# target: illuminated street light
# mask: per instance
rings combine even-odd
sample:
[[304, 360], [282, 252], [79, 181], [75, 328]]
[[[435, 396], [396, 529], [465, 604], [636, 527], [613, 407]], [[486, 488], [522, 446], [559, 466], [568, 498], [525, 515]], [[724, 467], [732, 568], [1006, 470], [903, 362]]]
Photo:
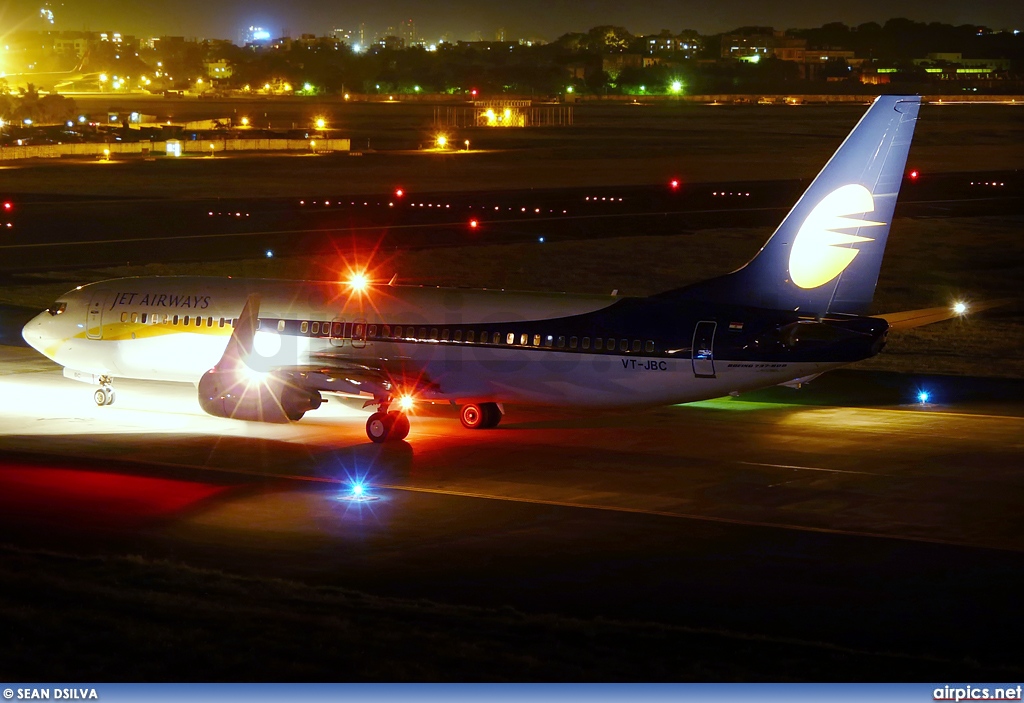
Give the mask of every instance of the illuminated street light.
[[566, 93], [572, 94], [574, 91], [574, 87], [572, 86], [568, 86], [566, 89]]
[[246, 117], [242, 117], [240, 122], [243, 127], [245, 127], [249, 126], [249, 119]]
[[436, 139], [436, 143], [437, 147], [441, 149], [445, 149], [448, 143], [448, 138], [444, 135], [439, 135]]
[[671, 83], [670, 88], [671, 92], [677, 94], [682, 90], [683, 86], [682, 81], [676, 80]]
[[326, 120], [322, 117], [318, 117], [315, 121], [315, 125], [318, 130], [324, 130], [326, 126]]
[[470, 142], [468, 139], [464, 141], [464, 143], [466, 151], [469, 151], [470, 147]]

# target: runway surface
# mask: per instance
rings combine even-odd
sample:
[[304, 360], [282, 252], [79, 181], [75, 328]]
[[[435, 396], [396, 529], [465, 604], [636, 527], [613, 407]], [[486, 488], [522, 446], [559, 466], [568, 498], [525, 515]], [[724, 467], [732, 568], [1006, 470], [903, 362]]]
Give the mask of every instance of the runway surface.
[[[514, 407], [497, 431], [471, 432], [460, 427], [453, 407], [420, 408], [408, 442], [376, 447], [364, 435], [366, 412], [333, 398], [326, 407], [294, 425], [264, 425], [211, 418], [200, 411], [192, 385], [118, 381], [115, 406], [96, 408], [89, 387], [62, 378], [60, 370], [28, 349], [0, 346], [0, 521], [9, 544], [87, 554], [136, 554], [225, 570], [341, 586], [372, 594], [579, 617], [681, 625], [780, 641], [806, 642], [1021, 673], [1019, 576], [1024, 565], [1024, 408], [1017, 387], [972, 394], [986, 382], [847, 372], [827, 375], [811, 386], [635, 413], [588, 413]], [[915, 386], [930, 383], [947, 402], [930, 407], [911, 403]], [[348, 501], [353, 480], [365, 481], [376, 501]]]

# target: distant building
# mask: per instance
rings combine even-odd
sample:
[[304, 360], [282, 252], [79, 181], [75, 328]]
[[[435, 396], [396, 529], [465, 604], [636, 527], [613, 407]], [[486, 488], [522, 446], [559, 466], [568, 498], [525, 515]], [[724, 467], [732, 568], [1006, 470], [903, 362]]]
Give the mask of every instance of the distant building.
[[642, 38], [646, 43], [647, 54], [683, 54], [683, 58], [694, 58], [701, 49], [702, 43], [700, 36], [695, 31], [689, 30], [677, 35], [673, 35], [667, 30], [663, 30], [660, 34], [646, 36]]
[[216, 59], [218, 60], [204, 62], [204, 68], [207, 76], [212, 79], [226, 79], [232, 77], [233, 70], [230, 64], [224, 59]]

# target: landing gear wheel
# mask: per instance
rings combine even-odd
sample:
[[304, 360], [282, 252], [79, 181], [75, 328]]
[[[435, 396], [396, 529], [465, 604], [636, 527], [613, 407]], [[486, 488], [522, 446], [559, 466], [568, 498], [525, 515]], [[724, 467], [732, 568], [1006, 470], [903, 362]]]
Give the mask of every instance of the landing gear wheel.
[[366, 424], [366, 432], [370, 440], [376, 443], [383, 443], [388, 439], [392, 426], [394, 420], [386, 413], [378, 411], [370, 415]]
[[411, 427], [409, 417], [403, 413], [395, 412], [389, 412], [388, 415], [392, 423], [390, 433], [388, 437], [388, 441], [400, 441], [404, 439], [408, 436]]
[[460, 412], [460, 420], [466, 429], [488, 429], [497, 426], [501, 419], [501, 411], [496, 403], [485, 403], [475, 404], [471, 403], [463, 406]]
[[481, 408], [485, 414], [485, 421], [483, 425], [483, 429], [491, 429], [497, 426], [500, 422], [502, 418], [502, 413], [497, 403], [482, 403]]
[[93, 397], [97, 406], [108, 406], [112, 404], [115, 398], [113, 389], [108, 386], [103, 386], [96, 390]]

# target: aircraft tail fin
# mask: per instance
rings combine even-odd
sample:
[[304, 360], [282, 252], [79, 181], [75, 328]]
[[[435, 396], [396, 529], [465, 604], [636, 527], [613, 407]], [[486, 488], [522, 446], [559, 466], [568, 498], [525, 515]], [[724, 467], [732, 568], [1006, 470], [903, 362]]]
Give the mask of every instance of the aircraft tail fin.
[[732, 273], [673, 292], [674, 296], [773, 309], [795, 310], [811, 314], [840, 313], [865, 314], [873, 296], [920, 105], [919, 96], [882, 96], [877, 98], [757, 255], [747, 265]]

